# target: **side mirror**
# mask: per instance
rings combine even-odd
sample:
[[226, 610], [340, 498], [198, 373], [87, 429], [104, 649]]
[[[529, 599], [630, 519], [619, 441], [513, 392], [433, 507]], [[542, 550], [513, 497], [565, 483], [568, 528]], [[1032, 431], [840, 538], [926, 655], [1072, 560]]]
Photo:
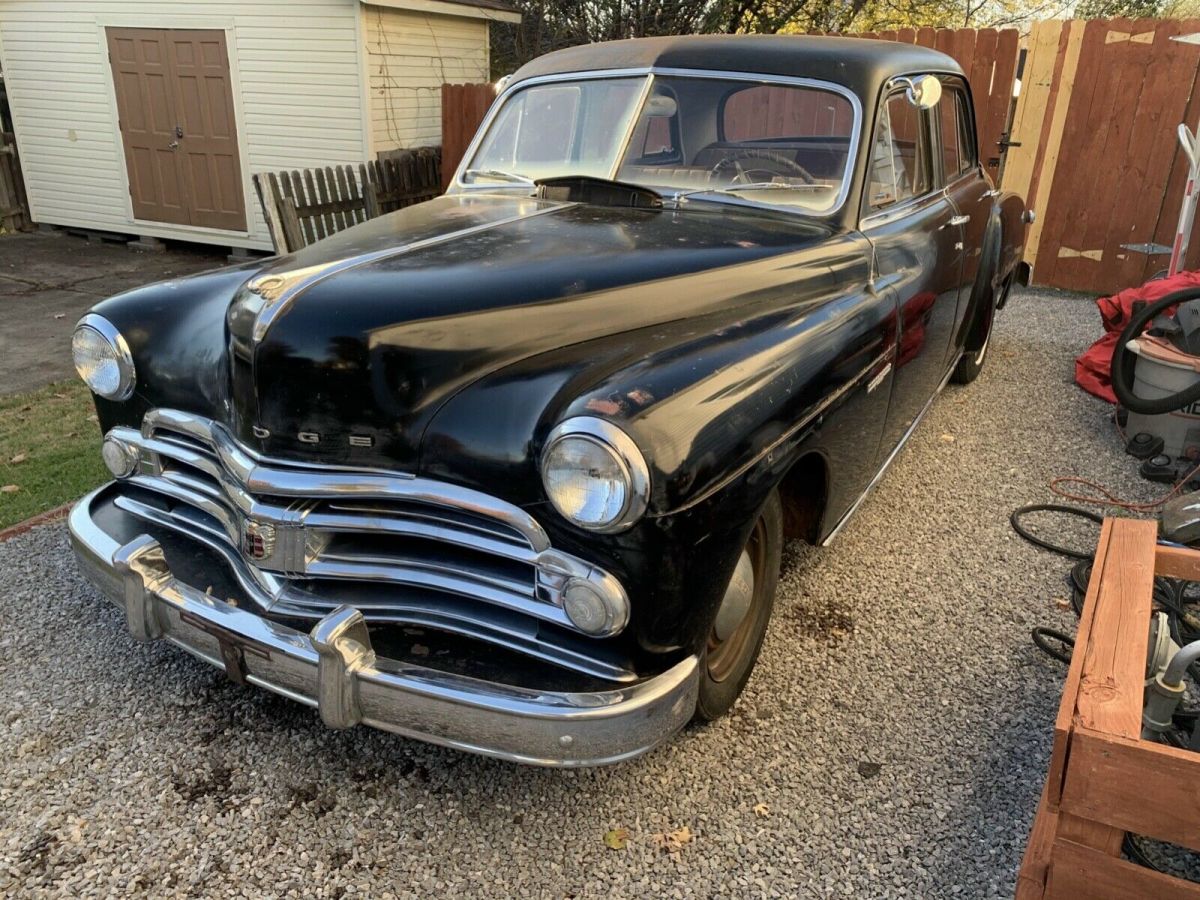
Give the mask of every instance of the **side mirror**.
[[906, 84], [906, 97], [910, 103], [920, 109], [927, 110], [933, 108], [939, 101], [942, 95], [942, 85], [940, 79], [932, 75], [922, 75], [911, 78], [903, 77], [895, 79], [896, 83]]

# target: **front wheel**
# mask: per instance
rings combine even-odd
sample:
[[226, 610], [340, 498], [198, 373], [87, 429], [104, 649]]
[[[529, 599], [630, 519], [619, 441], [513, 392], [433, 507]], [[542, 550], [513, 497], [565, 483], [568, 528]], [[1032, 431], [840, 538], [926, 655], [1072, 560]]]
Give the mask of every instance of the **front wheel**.
[[756, 663], [772, 612], [780, 568], [783, 537], [782, 505], [777, 492], [772, 492], [761, 512], [744, 547], [719, 609], [702, 655], [699, 691], [695, 719], [699, 723], [713, 721], [727, 713], [743, 690]]

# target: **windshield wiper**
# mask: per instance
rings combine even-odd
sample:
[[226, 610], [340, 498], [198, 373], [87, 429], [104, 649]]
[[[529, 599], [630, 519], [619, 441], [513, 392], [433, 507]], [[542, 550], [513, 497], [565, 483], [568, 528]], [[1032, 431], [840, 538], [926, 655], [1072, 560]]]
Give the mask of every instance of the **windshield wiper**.
[[698, 195], [714, 194], [735, 196], [739, 193], [747, 191], [789, 190], [817, 190], [824, 189], [828, 186], [821, 184], [793, 184], [778, 182], [753, 182], [745, 184], [731, 185], [722, 188], [708, 188], [689, 191], [674, 195], [673, 199], [679, 200]]
[[468, 169], [463, 172], [463, 176], [468, 176], [473, 179], [479, 177], [489, 178], [508, 183], [528, 185], [534, 185], [533, 180], [525, 176], [494, 169]]

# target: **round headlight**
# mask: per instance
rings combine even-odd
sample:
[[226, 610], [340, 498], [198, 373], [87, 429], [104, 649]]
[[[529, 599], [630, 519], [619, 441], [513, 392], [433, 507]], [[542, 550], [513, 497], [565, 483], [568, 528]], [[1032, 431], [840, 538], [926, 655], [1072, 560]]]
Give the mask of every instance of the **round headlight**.
[[100, 315], [88, 314], [77, 325], [72, 341], [72, 350], [75, 367], [82, 380], [99, 396], [112, 400], [125, 400], [132, 394], [135, 383], [135, 371], [130, 351], [124, 339], [114, 326]]
[[609, 422], [588, 417], [578, 417], [564, 421], [552, 431], [542, 461], [541, 473], [547, 495], [560, 514], [579, 527], [602, 532], [618, 531], [632, 524], [645, 512], [649, 493], [649, 473], [643, 456], [629, 436]]

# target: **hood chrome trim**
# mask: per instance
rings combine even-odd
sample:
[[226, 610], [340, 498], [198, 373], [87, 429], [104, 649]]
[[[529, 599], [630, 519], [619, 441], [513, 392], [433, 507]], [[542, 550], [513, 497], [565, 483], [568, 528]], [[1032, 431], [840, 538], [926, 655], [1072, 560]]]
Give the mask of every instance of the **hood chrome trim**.
[[241, 290], [258, 295], [261, 304], [255, 314], [252, 336], [253, 345], [257, 345], [262, 342], [274, 321], [301, 295], [316, 284], [341, 273], [386, 259], [425, 249], [455, 239], [482, 232], [560, 210], [576, 204], [531, 198], [522, 201], [518, 212], [510, 216], [449, 232], [445, 234], [312, 266], [282, 272], [273, 270], [258, 275], [248, 281]]

